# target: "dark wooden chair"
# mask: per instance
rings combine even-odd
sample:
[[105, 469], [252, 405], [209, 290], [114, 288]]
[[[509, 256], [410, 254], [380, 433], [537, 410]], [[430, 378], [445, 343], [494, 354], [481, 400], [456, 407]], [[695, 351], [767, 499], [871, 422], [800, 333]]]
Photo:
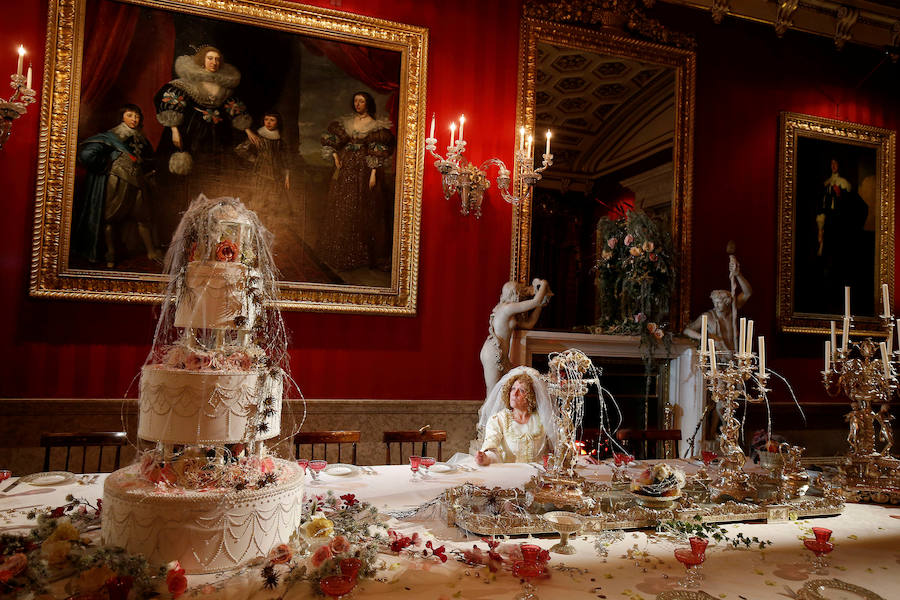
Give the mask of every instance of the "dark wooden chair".
[[[643, 456], [639, 458], [648, 458], [647, 453], [647, 447], [648, 443], [652, 443], [657, 447], [659, 442], [663, 443], [664, 448], [671, 448], [671, 442], [680, 441], [682, 438], [682, 433], [680, 429], [621, 429], [616, 432], [616, 438], [620, 441], [624, 442], [627, 448], [632, 442], [636, 447], [636, 451], [641, 448]], [[672, 458], [675, 456], [664, 456], [661, 458]], [[668, 454], [668, 451], [664, 451], [663, 454]]]
[[436, 441], [438, 450], [437, 455], [437, 460], [442, 462], [442, 444], [447, 438], [447, 432], [443, 430], [432, 430], [425, 428], [419, 430], [405, 431], [385, 431], [383, 434], [383, 441], [386, 446], [385, 464], [392, 464], [391, 457], [391, 444], [395, 443], [399, 444], [399, 452], [400, 464], [403, 464], [403, 444], [407, 443], [411, 444], [411, 450], [409, 454], [415, 454], [416, 444], [421, 442], [421, 456], [427, 456], [427, 443]]
[[357, 445], [360, 440], [360, 431], [310, 431], [308, 432], [299, 432], [294, 437], [295, 455], [300, 459], [300, 445], [310, 445], [310, 459], [316, 459], [316, 445], [321, 444], [323, 449], [321, 458], [327, 460], [327, 449], [329, 444], [337, 445], [337, 454], [338, 462], [342, 462], [342, 457], [341, 448], [342, 444], [352, 444], [352, 464], [357, 465]]
[[66, 448], [66, 454], [64, 470], [70, 470], [69, 465], [73, 447], [81, 449], [82, 456], [80, 473], [85, 473], [88, 447], [99, 447], [96, 472], [103, 472], [103, 454], [104, 448], [115, 447], [115, 456], [113, 470], [119, 469], [120, 465], [121, 448], [128, 443], [126, 432], [118, 431], [114, 432], [89, 432], [67, 433], [45, 433], [41, 435], [40, 445], [45, 448], [43, 471], [50, 471], [51, 448]]

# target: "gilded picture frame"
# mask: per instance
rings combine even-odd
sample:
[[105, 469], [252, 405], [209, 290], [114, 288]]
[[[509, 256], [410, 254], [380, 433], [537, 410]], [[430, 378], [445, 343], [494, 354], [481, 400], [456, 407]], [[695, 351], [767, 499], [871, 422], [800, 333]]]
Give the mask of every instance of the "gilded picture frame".
[[[539, 44], [547, 44], [648, 63], [671, 69], [674, 73], [674, 131], [671, 151], [673, 168], [672, 199], [669, 213], [670, 233], [677, 259], [676, 279], [669, 309], [669, 328], [679, 332], [689, 321], [691, 286], [691, 255], [693, 175], [694, 103], [696, 84], [696, 53], [692, 48], [669, 45], [629, 36], [623, 33], [559, 23], [532, 17], [523, 17], [520, 24], [519, 93], [517, 112], [517, 126], [523, 126], [529, 131], [534, 129], [538, 110], [536, 106], [538, 51]], [[513, 208], [510, 271], [510, 279], [524, 283], [547, 274], [531, 273], [532, 230], [534, 211], [531, 201], [527, 199]]]
[[778, 270], [776, 316], [780, 331], [791, 333], [828, 333], [831, 321], [840, 321], [844, 312], [844, 286], [851, 286], [851, 312], [854, 317], [854, 335], [885, 335], [879, 317], [882, 312], [881, 284], [894, 290], [894, 213], [896, 132], [868, 125], [788, 112], [780, 114], [778, 166]]
[[[276, 170], [280, 196], [254, 197], [253, 164], [240, 161], [232, 144], [221, 150], [235, 180], [248, 183], [234, 192], [205, 193], [210, 196], [239, 196], [275, 234], [275, 260], [282, 272], [279, 304], [282, 309], [327, 312], [415, 315], [416, 309], [423, 168], [428, 28], [275, 0], [237, 0], [225, 3], [206, 0], [50, 0], [49, 7], [36, 194], [30, 296], [132, 303], [158, 303], [164, 284], [160, 259], [178, 216], [184, 209], [159, 181], [176, 173], [171, 157], [147, 168], [151, 182], [142, 191], [169, 220], [165, 228], [133, 209], [127, 210], [134, 242], [140, 251], [130, 253], [107, 207], [95, 227], [99, 251], [91, 262], [80, 252], [87, 193], [83, 148], [125, 117], [110, 107], [133, 104], [132, 86], [122, 86], [123, 73], [135, 60], [148, 62], [133, 70], [134, 78], [154, 77], [159, 86], [183, 76], [178, 63], [195, 51], [200, 70], [209, 47], [239, 72], [235, 95], [247, 94], [246, 114], [253, 124], [248, 129], [265, 134], [263, 112], [282, 111], [276, 120], [283, 133], [285, 159]], [[339, 269], [317, 249], [336, 233], [328, 211], [347, 190], [334, 184], [350, 169], [341, 167], [337, 149], [332, 160], [324, 135], [355, 115], [357, 97], [363, 97], [364, 111], [385, 119], [386, 157], [380, 162], [362, 162], [378, 174], [377, 184], [368, 188], [384, 192], [380, 231], [363, 231], [365, 245], [382, 233], [379, 249]], [[132, 34], [116, 79], [98, 77], [96, 40], [116, 33], [121, 21], [95, 17], [102, 10], [131, 19]], [[140, 95], [145, 137], [151, 138], [149, 123], [162, 132], [154, 156], [160, 155], [166, 134], [172, 145], [174, 135], [159, 117], [159, 95]], [[235, 106], [229, 98], [217, 110], [197, 108], [207, 121], [228, 116], [234, 128], [232, 141], [253, 150], [251, 136], [228, 111]], [[342, 219], [369, 226], [370, 220], [350, 211]], [[163, 22], [170, 38], [162, 43], [158, 31], [145, 32]], [[152, 37], [155, 53], [140, 46], [141, 35]], [[360, 92], [373, 89], [371, 106]], [[199, 172], [195, 153], [189, 177]], [[300, 245], [308, 255], [290, 254]], [[357, 66], [362, 55], [369, 71]], [[303, 212], [303, 225], [291, 216]], [[101, 237], [110, 229], [115, 237]]]

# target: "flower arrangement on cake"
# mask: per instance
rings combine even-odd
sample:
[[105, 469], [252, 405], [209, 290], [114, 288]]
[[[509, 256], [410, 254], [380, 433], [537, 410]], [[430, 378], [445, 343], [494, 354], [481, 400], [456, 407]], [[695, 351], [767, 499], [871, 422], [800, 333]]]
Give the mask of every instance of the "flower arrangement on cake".
[[632, 481], [632, 491], [638, 495], [657, 498], [664, 497], [679, 497], [686, 480], [684, 471], [665, 463], [658, 463], [646, 469]]

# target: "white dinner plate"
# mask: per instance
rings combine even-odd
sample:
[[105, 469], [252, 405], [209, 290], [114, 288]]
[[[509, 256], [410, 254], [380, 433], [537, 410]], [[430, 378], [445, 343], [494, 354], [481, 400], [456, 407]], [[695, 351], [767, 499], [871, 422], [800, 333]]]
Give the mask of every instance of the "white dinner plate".
[[456, 467], [443, 462], [437, 462], [428, 469], [429, 473], [444, 474], [451, 473], [457, 471]]
[[355, 474], [358, 472], [358, 467], [354, 465], [341, 463], [336, 463], [334, 464], [330, 464], [322, 471], [325, 473], [334, 476], [345, 476]]
[[21, 477], [20, 482], [34, 486], [47, 486], [60, 485], [72, 481], [75, 477], [74, 473], [61, 471], [55, 471], [51, 472], [40, 472], [31, 474]]

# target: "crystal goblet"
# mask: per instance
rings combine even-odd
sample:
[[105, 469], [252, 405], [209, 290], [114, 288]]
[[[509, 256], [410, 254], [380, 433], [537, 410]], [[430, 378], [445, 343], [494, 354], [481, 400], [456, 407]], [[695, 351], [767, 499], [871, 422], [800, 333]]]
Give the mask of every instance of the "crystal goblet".
[[709, 543], [708, 539], [697, 537], [690, 537], [689, 540], [691, 547], [692, 552], [698, 555], [705, 555], [705, 551]]
[[356, 585], [356, 579], [345, 575], [335, 575], [322, 578], [319, 582], [319, 586], [324, 594], [336, 599], [342, 598], [350, 593]]
[[300, 466], [304, 473], [304, 475], [307, 471], [309, 460], [310, 459], [299, 459], [295, 462], [297, 462], [298, 466]]
[[309, 469], [312, 473], [314, 481], [319, 481], [319, 472], [326, 468], [328, 462], [324, 460], [310, 460], [307, 465]]
[[410, 481], [414, 482], [418, 480], [416, 476], [419, 476], [419, 468], [421, 463], [422, 457], [417, 455], [409, 455], [410, 468], [413, 474]]
[[678, 582], [679, 587], [686, 588], [697, 587], [702, 579], [701, 567], [705, 559], [705, 553], [699, 554], [695, 554], [692, 548], [676, 548], [674, 551], [675, 558], [686, 568], [686, 576]]
[[829, 540], [832, 534], [831, 530], [821, 527], [812, 527], [815, 538], [805, 538], [803, 541], [805, 547], [816, 555], [813, 564], [816, 574], [827, 574], [829, 563], [826, 556], [834, 549], [834, 545]]
[[430, 478], [430, 467], [436, 463], [436, 459], [433, 457], [421, 456], [420, 466], [424, 469], [421, 474], [423, 478]]
[[576, 549], [567, 543], [570, 534], [578, 532], [583, 525], [584, 521], [582, 517], [576, 513], [567, 511], [553, 511], [544, 514], [543, 518], [549, 523], [552, 528], [560, 534], [560, 542], [550, 548], [550, 551], [561, 554], [574, 554]]
[[521, 549], [523, 557], [523, 561], [518, 561], [512, 566], [512, 573], [523, 581], [523, 589], [521, 593], [515, 597], [518, 600], [539, 600], [531, 580], [536, 577], [543, 575], [546, 570], [545, 564], [538, 559], [542, 548], [533, 544], [522, 544]]

